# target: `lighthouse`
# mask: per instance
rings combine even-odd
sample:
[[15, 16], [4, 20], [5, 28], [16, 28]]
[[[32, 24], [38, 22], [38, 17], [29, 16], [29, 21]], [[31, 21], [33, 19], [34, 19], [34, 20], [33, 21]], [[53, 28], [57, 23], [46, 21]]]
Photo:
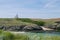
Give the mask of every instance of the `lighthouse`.
[[15, 19], [16, 19], [20, 18], [18, 16], [18, 14], [16, 14]]

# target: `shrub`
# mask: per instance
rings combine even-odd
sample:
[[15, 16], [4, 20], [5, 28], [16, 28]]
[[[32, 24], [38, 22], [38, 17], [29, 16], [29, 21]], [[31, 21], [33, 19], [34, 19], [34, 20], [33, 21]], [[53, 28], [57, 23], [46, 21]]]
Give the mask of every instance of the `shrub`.
[[39, 25], [39, 26], [43, 26], [45, 23], [46, 22], [40, 21], [35, 21], [32, 23]]
[[29, 40], [29, 37], [27, 35], [21, 34], [13, 34], [9, 32], [3, 32], [3, 40]]
[[14, 36], [14, 40], [29, 40], [29, 37], [27, 35], [21, 34], [17, 34]]
[[13, 40], [14, 35], [9, 32], [4, 32], [3, 36], [3, 40]]
[[36, 24], [40, 26], [42, 26], [46, 23], [42, 21], [35, 21], [28, 18], [21, 18], [18, 20], [22, 20], [20, 21], [31, 23]]

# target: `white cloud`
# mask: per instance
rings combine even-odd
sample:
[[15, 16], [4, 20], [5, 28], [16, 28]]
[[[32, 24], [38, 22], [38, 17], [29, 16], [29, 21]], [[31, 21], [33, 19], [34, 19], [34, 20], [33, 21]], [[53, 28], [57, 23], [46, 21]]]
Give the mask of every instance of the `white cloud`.
[[57, 0], [50, 0], [44, 5], [44, 9], [45, 8], [55, 7], [54, 2], [55, 4]]

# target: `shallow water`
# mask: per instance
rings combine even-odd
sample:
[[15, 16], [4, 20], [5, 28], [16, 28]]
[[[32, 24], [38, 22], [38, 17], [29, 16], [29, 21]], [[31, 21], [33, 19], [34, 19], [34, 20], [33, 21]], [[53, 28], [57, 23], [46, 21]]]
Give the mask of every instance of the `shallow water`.
[[[56, 33], [30, 33], [30, 32], [24, 33], [29, 36], [30, 40], [40, 40], [41, 37], [41, 40], [57, 40], [56, 38], [58, 38], [58, 40], [60, 40], [60, 32], [56, 32]], [[59, 37], [59, 38], [58, 37]]]
[[55, 36], [60, 36], [60, 32], [48, 33], [35, 33], [27, 32], [23, 34], [30, 35], [28, 34], [33, 35], [37, 35], [38, 36], [43, 35], [48, 35], [53, 36], [57, 35]]

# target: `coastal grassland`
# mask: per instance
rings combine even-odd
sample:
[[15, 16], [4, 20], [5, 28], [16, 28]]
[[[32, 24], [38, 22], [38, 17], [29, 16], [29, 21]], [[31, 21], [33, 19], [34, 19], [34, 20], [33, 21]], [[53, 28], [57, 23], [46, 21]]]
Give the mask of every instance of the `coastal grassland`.
[[58, 20], [56, 19], [52, 20], [54, 19], [37, 19], [25, 18], [17, 18], [19, 19], [13, 18], [0, 18], [0, 26], [4, 25], [5, 26], [9, 26], [14, 25], [12, 26], [17, 25], [24, 25], [33, 24], [41, 26], [50, 24], [54, 24], [54, 22], [60, 20], [59, 18]]
[[14, 34], [9, 32], [5, 32], [0, 30], [0, 36], [1, 34], [0, 38], [0, 40], [2, 35], [2, 39], [5, 40], [60, 40], [60, 36], [58, 35], [52, 35], [54, 36], [50, 35], [46, 34], [47, 35], [43, 34], [45, 35], [38, 34], [40, 35], [35, 34], [31, 35], [27, 33], [23, 33], [22, 35], [22, 33], [18, 34]]
[[[25, 18], [17, 18], [19, 19], [13, 18], [0, 18], [0, 26], [4, 26], [7, 27], [12, 26], [16, 26], [27, 25], [25, 26], [29, 25], [33, 25], [31, 26], [38, 25], [39, 26], [50, 27], [50, 28], [54, 27], [55, 21], [59, 21], [60, 19], [37, 19]], [[57, 28], [58, 32], [60, 29], [58, 30]]]
[[0, 36], [1, 34], [0, 39], [5, 40], [29, 40], [29, 37], [27, 35], [21, 34], [13, 34], [9, 32], [5, 31], [7, 32], [1, 31], [0, 32]]
[[14, 26], [18, 25], [16, 26], [25, 25], [29, 25], [34, 23], [32, 23], [22, 22], [21, 20], [17, 20], [13, 18], [0, 18], [0, 26]]

